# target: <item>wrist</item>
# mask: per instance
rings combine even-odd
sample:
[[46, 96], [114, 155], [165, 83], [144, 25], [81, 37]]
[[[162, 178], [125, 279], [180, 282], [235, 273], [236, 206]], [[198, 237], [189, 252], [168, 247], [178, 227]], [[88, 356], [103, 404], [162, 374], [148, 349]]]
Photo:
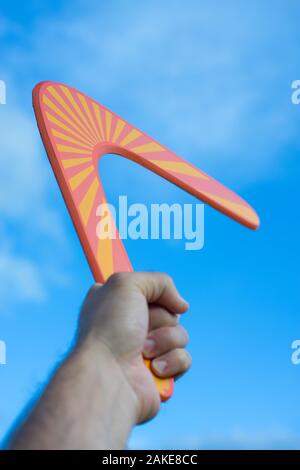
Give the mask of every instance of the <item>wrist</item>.
[[[91, 374], [95, 376], [95, 386], [99, 388], [99, 398], [103, 403], [111, 424], [111, 432], [115, 434], [122, 430], [124, 435], [121, 439], [126, 443], [128, 438], [128, 434], [138, 421], [139, 411], [139, 404], [136, 394], [127, 380], [122, 368], [108, 346], [102, 341], [95, 338], [86, 338], [75, 346], [68, 359], [76, 362], [79, 368], [89, 370]], [[115, 443], [115, 438], [112, 438], [112, 442]], [[113, 443], [110, 448], [113, 448]]]

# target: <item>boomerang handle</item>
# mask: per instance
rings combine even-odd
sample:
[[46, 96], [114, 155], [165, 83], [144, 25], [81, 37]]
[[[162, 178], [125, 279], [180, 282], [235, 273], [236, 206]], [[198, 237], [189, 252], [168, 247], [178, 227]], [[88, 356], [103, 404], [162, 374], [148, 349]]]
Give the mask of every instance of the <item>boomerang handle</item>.
[[144, 359], [145, 366], [149, 369], [152, 375], [157, 389], [160, 395], [160, 397], [162, 402], [166, 401], [172, 396], [174, 389], [174, 378], [161, 379], [154, 374], [151, 369], [151, 361], [147, 359]]

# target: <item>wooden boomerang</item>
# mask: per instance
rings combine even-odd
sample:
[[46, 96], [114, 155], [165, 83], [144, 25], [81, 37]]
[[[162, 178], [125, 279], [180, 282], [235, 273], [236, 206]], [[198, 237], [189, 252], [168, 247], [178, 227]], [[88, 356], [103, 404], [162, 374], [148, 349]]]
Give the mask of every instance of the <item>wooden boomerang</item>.
[[[257, 214], [245, 201], [225, 187], [153, 139], [89, 97], [71, 87], [57, 83], [48, 81], [39, 83], [33, 90], [33, 105], [40, 133], [51, 164], [96, 282], [103, 283], [113, 272], [133, 271], [123, 244], [118, 234], [116, 239], [98, 239], [95, 229], [100, 218], [95, 214], [99, 203], [107, 204], [98, 169], [98, 159], [105, 154], [117, 154], [132, 160], [163, 177], [230, 217], [250, 228], [254, 229], [258, 227], [259, 221]], [[174, 384], [173, 379], [162, 379], [153, 376], [163, 402], [172, 395]], [[145, 360], [146, 365], [150, 370], [150, 361]], [[113, 228], [114, 222], [110, 215]]]

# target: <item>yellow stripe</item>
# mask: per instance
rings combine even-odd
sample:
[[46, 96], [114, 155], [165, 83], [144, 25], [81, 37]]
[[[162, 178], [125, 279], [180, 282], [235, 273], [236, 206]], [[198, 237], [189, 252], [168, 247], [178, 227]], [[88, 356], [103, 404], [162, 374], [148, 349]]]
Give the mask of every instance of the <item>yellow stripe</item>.
[[96, 133], [97, 139], [101, 138], [101, 137], [96, 126], [93, 118], [92, 117], [89, 106], [88, 105], [84, 96], [78, 93], [77, 94], [77, 95], [81, 102], [93, 128], [95, 133]]
[[97, 257], [98, 261], [104, 280], [107, 280], [112, 273], [114, 272], [113, 265], [112, 242], [112, 240], [108, 239], [102, 239], [104, 240], [99, 240], [98, 245], [98, 250]]
[[92, 161], [92, 158], [86, 157], [82, 157], [84, 158], [75, 158], [61, 160], [64, 168], [69, 168], [86, 163]]
[[96, 119], [99, 127], [98, 131], [99, 130], [102, 140], [106, 140], [104, 138], [104, 133], [103, 128], [102, 121], [100, 113], [100, 108], [97, 104], [93, 102], [94, 112], [95, 110]]
[[110, 138], [111, 127], [112, 115], [109, 111], [107, 111], [106, 109], [105, 113], [106, 125], [106, 138], [108, 142]]
[[69, 182], [72, 189], [73, 190], [77, 188], [89, 175], [90, 174], [94, 171], [94, 167], [92, 166], [90, 166], [70, 178]]
[[86, 193], [79, 205], [79, 210], [85, 226], [87, 225], [92, 207], [94, 202], [97, 191], [99, 184], [98, 179], [99, 178], [95, 177], [89, 188]]
[[70, 107], [58, 93], [53, 86], [48, 86], [47, 89], [51, 94], [69, 114], [77, 123], [83, 130], [85, 132], [90, 133], [89, 130], [78, 117], [73, 111]]
[[122, 141], [120, 145], [122, 145], [124, 146], [137, 139], [141, 134], [142, 133], [135, 129], [132, 129]]
[[208, 179], [208, 176], [204, 174], [199, 170], [193, 167], [186, 163], [182, 162], [178, 162], [163, 160], [153, 160], [151, 159], [150, 161], [165, 170], [181, 174], [195, 177], [203, 179]]
[[116, 141], [118, 138], [125, 125], [125, 122], [119, 119], [118, 120], [115, 129], [114, 134], [112, 138], [112, 142], [116, 142]]
[[68, 142], [74, 143], [80, 147], [92, 150], [93, 147], [89, 145], [87, 145], [69, 136], [58, 131], [54, 129], [51, 129], [53, 135], [59, 138]]
[[81, 134], [85, 136], [86, 134], [87, 133], [84, 134], [82, 130], [66, 115], [45, 95], [43, 95], [43, 102], [59, 115], [59, 116], [67, 122], [75, 129]]
[[165, 149], [161, 146], [158, 144], [154, 142], [152, 142], [132, 148], [131, 150], [136, 152], [139, 153], [143, 153], [158, 152], [165, 151]]
[[90, 155], [92, 151], [88, 150], [82, 149], [75, 147], [68, 146], [60, 144], [56, 144], [58, 150], [64, 153], [70, 153], [83, 154]]
[[[113, 259], [113, 251], [112, 240], [109, 238], [100, 238], [98, 242], [97, 257], [98, 263], [104, 279], [105, 280], [114, 272]], [[107, 206], [107, 210], [109, 215], [109, 222], [112, 228], [114, 226], [114, 222], [111, 215], [109, 208]]]
[[203, 195], [209, 198], [209, 199], [218, 203], [225, 209], [227, 209], [237, 216], [239, 216], [256, 226], [260, 225], [259, 224], [259, 220], [257, 215], [254, 210], [250, 207], [241, 203], [234, 202], [219, 196], [206, 192], [202, 192]]
[[50, 113], [46, 112], [47, 119], [51, 122], [55, 124], [59, 127], [67, 131], [73, 135], [77, 138], [88, 144], [92, 144], [93, 145], [88, 136], [83, 137], [77, 134], [79, 133], [71, 129], [59, 120], [52, 115]]
[[75, 100], [72, 94], [68, 88], [62, 85], [60, 87], [67, 97], [75, 110], [85, 124], [87, 128], [87, 130], [92, 139], [94, 143], [97, 143], [97, 139], [88, 121], [84, 115], [78, 104]]

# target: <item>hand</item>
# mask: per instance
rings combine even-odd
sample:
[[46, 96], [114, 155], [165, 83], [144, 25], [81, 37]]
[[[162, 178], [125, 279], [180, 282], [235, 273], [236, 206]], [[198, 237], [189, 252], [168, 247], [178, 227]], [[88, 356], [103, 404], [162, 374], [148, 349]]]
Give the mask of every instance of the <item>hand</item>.
[[[189, 305], [180, 297], [171, 278], [164, 274], [156, 273], [119, 273], [111, 276], [103, 286], [96, 284], [91, 288], [84, 302], [80, 317], [78, 336], [78, 345], [95, 344], [103, 346], [113, 358], [122, 374], [115, 374], [121, 376], [131, 390], [133, 398], [136, 403], [136, 410], [137, 422], [142, 422], [152, 418], [158, 413], [160, 405], [160, 398], [151, 374], [144, 364], [142, 356], [152, 359], [151, 367], [155, 374], [162, 378], [173, 377], [177, 378], [189, 369], [191, 362], [190, 355], [183, 348], [187, 345], [188, 335], [184, 328], [178, 324], [178, 315], [186, 311]], [[106, 374], [113, 374], [111, 368]]]

